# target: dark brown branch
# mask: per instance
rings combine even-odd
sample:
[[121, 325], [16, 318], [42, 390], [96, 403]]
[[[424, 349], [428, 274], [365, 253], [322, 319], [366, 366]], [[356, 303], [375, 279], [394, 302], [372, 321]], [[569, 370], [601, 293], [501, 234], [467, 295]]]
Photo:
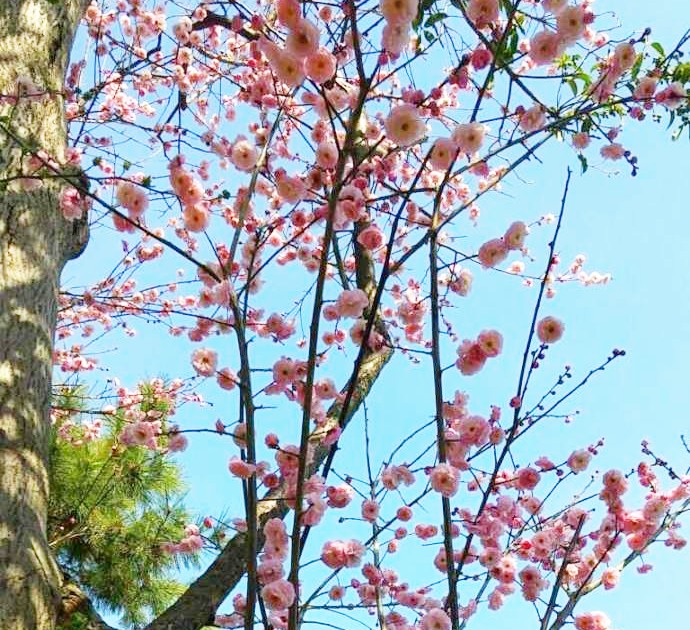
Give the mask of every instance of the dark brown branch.
[[250, 41], [257, 41], [260, 37], [260, 33], [249, 29], [243, 26], [239, 29], [236, 30], [233, 26], [232, 19], [210, 12], [202, 20], [195, 22], [192, 26], [192, 30], [196, 31], [201, 30], [215, 26], [219, 26], [237, 33]]

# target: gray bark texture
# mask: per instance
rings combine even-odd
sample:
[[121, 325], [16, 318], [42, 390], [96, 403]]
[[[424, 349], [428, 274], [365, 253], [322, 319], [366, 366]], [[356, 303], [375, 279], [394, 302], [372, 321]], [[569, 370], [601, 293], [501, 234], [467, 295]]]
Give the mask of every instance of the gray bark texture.
[[[59, 276], [65, 261], [81, 250], [85, 240], [85, 222], [67, 222], [58, 209], [58, 196], [65, 183], [56, 177], [34, 191], [23, 191], [16, 181], [26, 155], [39, 147], [60, 161], [66, 146], [66, 128], [63, 113], [62, 90], [69, 49], [83, 6], [83, 0], [63, 0], [53, 3], [43, 0], [0, 0], [0, 629], [5, 630], [52, 630], [60, 607], [60, 576], [47, 544], [46, 525], [48, 495], [49, 412], [50, 404], [53, 331], [55, 323]], [[10, 98], [21, 92], [20, 84], [27, 78], [49, 95], [42, 99]]]

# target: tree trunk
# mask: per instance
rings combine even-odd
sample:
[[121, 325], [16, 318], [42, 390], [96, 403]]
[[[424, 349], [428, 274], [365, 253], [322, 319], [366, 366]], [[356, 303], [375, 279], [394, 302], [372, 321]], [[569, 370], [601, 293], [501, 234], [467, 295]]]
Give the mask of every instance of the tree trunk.
[[[49, 409], [51, 385], [52, 353], [59, 275], [66, 260], [80, 250], [85, 238], [83, 223], [66, 222], [58, 208], [58, 196], [65, 183], [57, 177], [32, 192], [23, 191], [16, 180], [27, 152], [40, 148], [59, 161], [63, 158], [67, 139], [61, 92], [70, 44], [83, 7], [83, 0], [0, 0], [0, 629], [5, 630], [52, 630], [60, 605], [60, 576], [45, 539], [48, 495]], [[28, 78], [49, 95], [41, 99], [11, 98], [19, 94], [17, 84]]]

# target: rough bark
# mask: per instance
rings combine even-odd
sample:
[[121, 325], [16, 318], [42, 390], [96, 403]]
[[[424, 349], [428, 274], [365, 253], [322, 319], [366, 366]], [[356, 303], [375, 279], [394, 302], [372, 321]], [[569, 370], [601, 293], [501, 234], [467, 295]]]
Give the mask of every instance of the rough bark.
[[90, 599], [78, 585], [72, 582], [67, 581], [62, 585], [61, 592], [61, 607], [58, 619], [58, 623], [69, 623], [71, 619], [75, 614], [80, 613], [86, 617], [82, 630], [115, 630], [112, 626], [108, 625], [103, 619], [93, 605]]
[[[48, 494], [49, 412], [53, 340], [59, 276], [65, 261], [81, 249], [85, 235], [82, 227], [63, 219], [58, 209], [58, 195], [65, 183], [58, 178], [29, 193], [16, 185], [24, 155], [30, 150], [41, 148], [59, 160], [64, 155], [66, 132], [61, 94], [70, 45], [83, 5], [83, 0], [61, 0], [53, 4], [45, 0], [1, 0], [0, 5], [0, 95], [5, 97], [0, 103], [0, 627], [4, 630], [52, 630], [60, 605], [60, 575], [46, 542], [46, 523]], [[7, 98], [17, 94], [17, 80], [26, 76], [51, 95], [40, 101], [22, 98], [13, 102]]]

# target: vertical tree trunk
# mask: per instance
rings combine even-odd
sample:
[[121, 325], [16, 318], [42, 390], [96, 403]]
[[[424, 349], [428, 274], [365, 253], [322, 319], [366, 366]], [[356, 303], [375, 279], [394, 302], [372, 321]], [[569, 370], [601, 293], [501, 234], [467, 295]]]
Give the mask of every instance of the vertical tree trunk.
[[[0, 0], [0, 629], [5, 630], [46, 630], [54, 627], [59, 604], [60, 577], [46, 541], [46, 522], [48, 491], [48, 450], [52, 344], [59, 276], [65, 261], [80, 249], [77, 225], [63, 220], [56, 201], [64, 182], [57, 179], [32, 192], [23, 192], [15, 180], [28, 147], [39, 148], [58, 159], [64, 157], [66, 134], [61, 93], [69, 48], [83, 5], [83, 0]], [[28, 78], [52, 95], [39, 102], [24, 98], [14, 102], [6, 97], [17, 94], [17, 79]]]

